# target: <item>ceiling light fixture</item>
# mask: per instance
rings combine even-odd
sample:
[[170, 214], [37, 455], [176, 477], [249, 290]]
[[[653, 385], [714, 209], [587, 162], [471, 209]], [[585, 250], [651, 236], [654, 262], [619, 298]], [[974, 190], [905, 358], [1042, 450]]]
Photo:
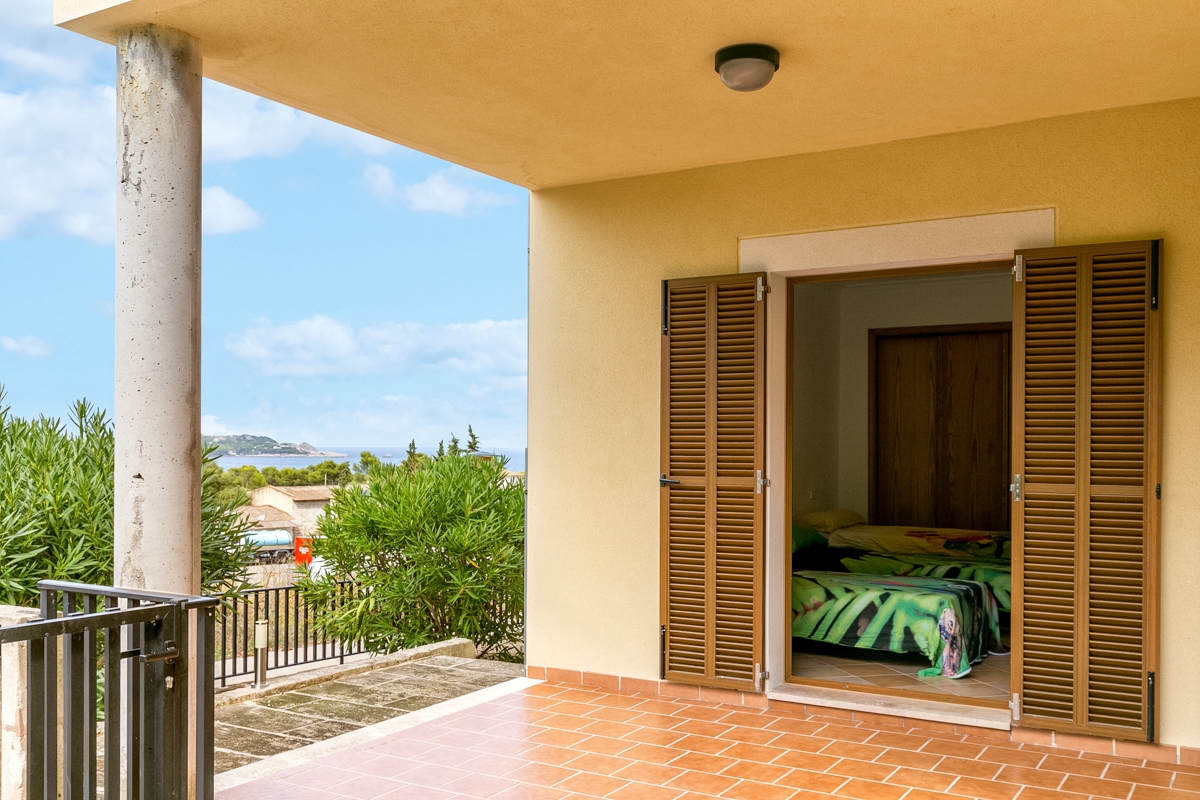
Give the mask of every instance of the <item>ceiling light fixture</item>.
[[768, 45], [755, 43], [746, 43], [727, 46], [717, 51], [715, 58], [715, 68], [724, 84], [731, 89], [741, 92], [755, 91], [764, 87], [770, 82], [779, 65], [779, 50]]

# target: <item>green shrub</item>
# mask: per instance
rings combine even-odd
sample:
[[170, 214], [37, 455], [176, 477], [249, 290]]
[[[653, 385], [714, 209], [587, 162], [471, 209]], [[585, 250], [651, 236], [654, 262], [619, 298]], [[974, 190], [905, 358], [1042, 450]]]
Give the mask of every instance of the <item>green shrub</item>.
[[[524, 486], [506, 474], [503, 459], [483, 460], [467, 455], [449, 455], [423, 462], [415, 469], [389, 464], [372, 465], [364, 485], [334, 489], [333, 501], [319, 522], [321, 535], [313, 541], [313, 554], [326, 562], [322, 575], [302, 577], [300, 587], [321, 631], [345, 641], [362, 640], [372, 652], [388, 652], [455, 637], [471, 638], [482, 657], [520, 661], [523, 632], [524, 528]], [[336, 583], [346, 580], [354, 581], [360, 589], [350, 601], [342, 600]]]
[[[28, 420], [12, 416], [0, 388], [0, 602], [29, 606], [38, 604], [36, 583], [43, 578], [111, 585], [113, 573], [113, 428], [103, 411], [78, 401], [66, 425], [54, 417]], [[254, 550], [244, 534], [250, 527], [236, 512], [236, 504], [217, 496], [218, 488], [207, 472], [202, 487], [202, 580], [204, 593], [215, 594], [243, 588]], [[205, 465], [211, 462], [210, 451], [204, 452]]]

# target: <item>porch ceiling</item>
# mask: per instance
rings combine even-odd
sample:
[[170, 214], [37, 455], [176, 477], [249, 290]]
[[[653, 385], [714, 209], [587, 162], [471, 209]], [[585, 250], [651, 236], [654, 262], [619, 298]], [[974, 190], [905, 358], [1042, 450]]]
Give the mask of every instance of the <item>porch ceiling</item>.
[[[1190, 0], [1071, 0], [963, 2], [959, 0], [764, 0], [746, 4], [711, 0], [490, 0], [254, 0], [55, 0], [56, 23], [110, 43], [123, 25], [151, 22], [182, 29], [202, 41], [206, 76], [533, 189], [904, 139], [1098, 109], [1200, 96], [1200, 16]], [[724, 88], [712, 68], [713, 53], [723, 45], [759, 40], [779, 47], [783, 64], [773, 83], [759, 93], [739, 94]]]

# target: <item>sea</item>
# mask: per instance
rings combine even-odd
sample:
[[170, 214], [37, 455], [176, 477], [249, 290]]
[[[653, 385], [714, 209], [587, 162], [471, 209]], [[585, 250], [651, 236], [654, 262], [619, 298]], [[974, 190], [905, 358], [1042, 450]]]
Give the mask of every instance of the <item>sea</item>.
[[[361, 452], [368, 451], [387, 463], [399, 463], [404, 460], [407, 446], [328, 446], [314, 445], [319, 451], [345, 454], [340, 456], [241, 456], [230, 454], [220, 456], [216, 463], [223, 468], [237, 467], [249, 464], [261, 469], [268, 466], [279, 468], [305, 468], [328, 460], [358, 463]], [[509, 449], [486, 449], [482, 452], [507, 457], [507, 469], [516, 472], [525, 472], [525, 451]], [[426, 454], [433, 455], [431, 450]]]

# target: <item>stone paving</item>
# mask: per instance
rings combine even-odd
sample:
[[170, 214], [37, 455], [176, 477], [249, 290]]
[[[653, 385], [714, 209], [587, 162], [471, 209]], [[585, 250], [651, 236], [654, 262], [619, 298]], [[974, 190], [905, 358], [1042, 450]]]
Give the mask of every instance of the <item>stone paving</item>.
[[215, 765], [218, 773], [389, 719], [523, 675], [523, 665], [445, 656], [436, 656], [320, 683], [260, 699], [218, 708], [215, 714]]
[[975, 729], [978, 733], [957, 732], [946, 725], [901, 728], [879, 720], [828, 717], [785, 708], [758, 709], [545, 682], [354, 746], [222, 791], [216, 800], [543, 800], [792, 800], [824, 798], [831, 800], [935, 800], [945, 796], [989, 800], [1200, 799], [1200, 768], [1009, 741], [1006, 733]]

